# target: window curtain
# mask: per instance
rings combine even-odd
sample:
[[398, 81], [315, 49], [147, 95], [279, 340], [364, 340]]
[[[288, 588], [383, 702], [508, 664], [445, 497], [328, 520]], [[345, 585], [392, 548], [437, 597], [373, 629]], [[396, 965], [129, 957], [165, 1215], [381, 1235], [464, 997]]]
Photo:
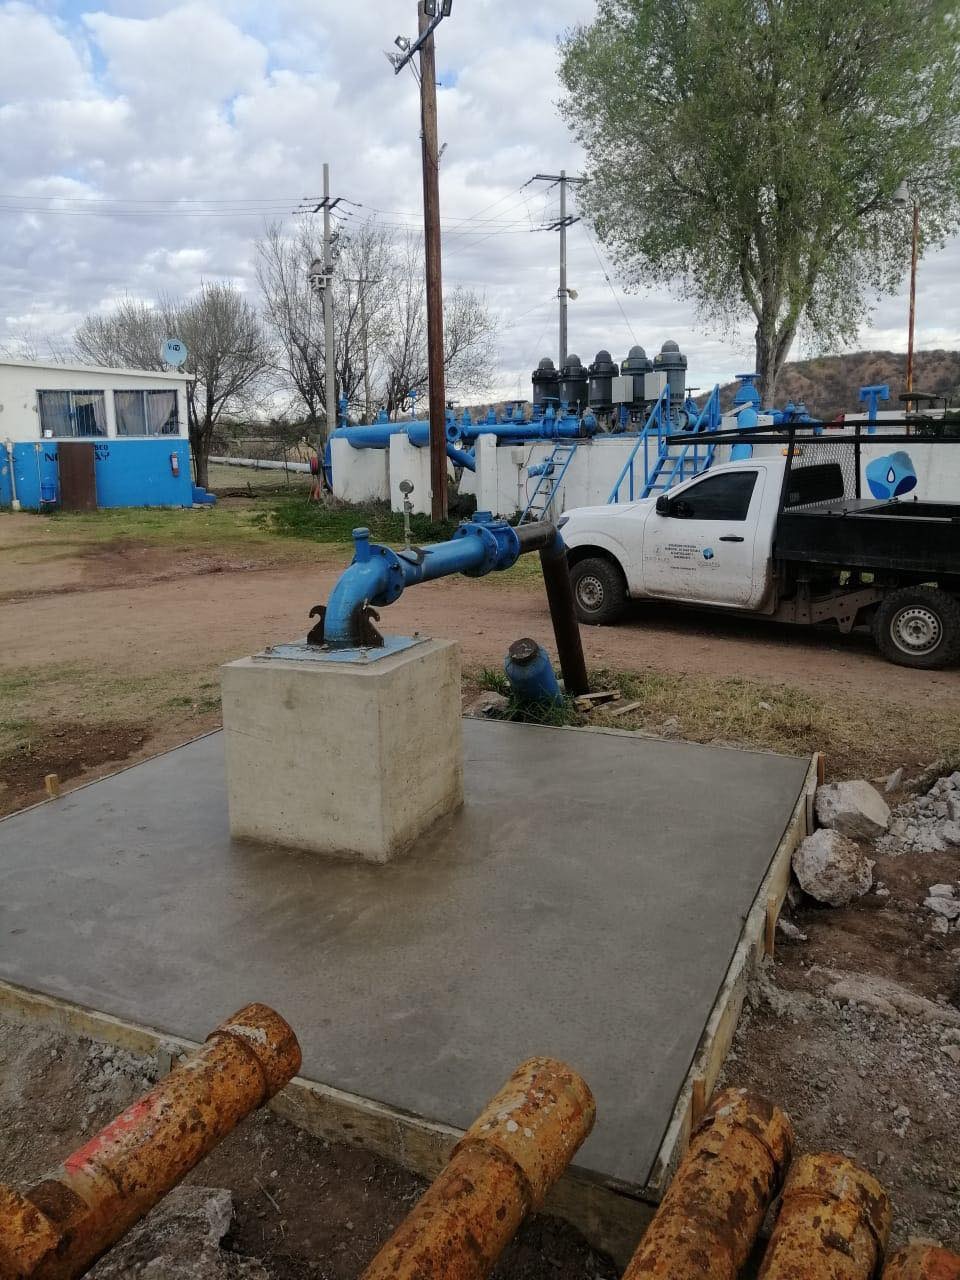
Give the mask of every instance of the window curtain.
[[103, 436], [107, 435], [106, 428], [105, 397], [104, 392], [97, 391], [93, 392], [73, 392], [73, 413], [75, 434], [82, 437]]
[[146, 426], [144, 410], [144, 399], [142, 391], [118, 391], [114, 391], [114, 404], [118, 436], [141, 436], [146, 434]]
[[177, 408], [177, 397], [175, 391], [159, 390], [145, 392], [147, 433], [151, 435], [179, 435], [179, 426]]
[[38, 396], [41, 433], [48, 431], [55, 437], [67, 437], [75, 435], [70, 412], [70, 393], [66, 391], [39, 391]]

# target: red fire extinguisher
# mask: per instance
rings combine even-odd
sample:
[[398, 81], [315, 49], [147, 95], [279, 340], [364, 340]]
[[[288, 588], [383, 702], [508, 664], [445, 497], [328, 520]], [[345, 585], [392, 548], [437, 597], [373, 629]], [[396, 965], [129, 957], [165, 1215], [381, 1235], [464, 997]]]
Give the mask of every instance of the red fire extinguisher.
[[175, 477], [179, 477], [180, 473], [180, 467], [179, 454], [175, 452], [170, 454], [170, 463], [172, 475]]

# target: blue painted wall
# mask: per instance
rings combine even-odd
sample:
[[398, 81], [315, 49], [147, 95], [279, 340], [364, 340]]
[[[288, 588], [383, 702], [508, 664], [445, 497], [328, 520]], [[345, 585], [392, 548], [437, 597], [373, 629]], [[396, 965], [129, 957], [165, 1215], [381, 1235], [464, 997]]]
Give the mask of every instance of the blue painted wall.
[[[94, 441], [97, 500], [100, 508], [116, 507], [191, 506], [193, 502], [189, 442], [179, 437], [120, 440], [111, 438]], [[17, 497], [25, 510], [41, 509], [41, 490], [45, 509], [51, 500], [59, 501], [58, 445], [56, 441], [45, 440], [38, 442], [21, 442], [13, 445]], [[9, 505], [11, 498], [9, 479], [0, 468], [0, 505]], [[174, 476], [171, 465], [171, 454], [176, 454], [179, 460], [179, 476]]]

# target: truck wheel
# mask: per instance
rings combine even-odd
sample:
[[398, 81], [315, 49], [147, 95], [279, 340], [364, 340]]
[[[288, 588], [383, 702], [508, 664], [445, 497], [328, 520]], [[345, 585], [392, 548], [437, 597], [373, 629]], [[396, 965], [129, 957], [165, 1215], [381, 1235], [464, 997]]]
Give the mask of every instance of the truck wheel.
[[932, 669], [946, 666], [960, 659], [960, 603], [950, 595], [936, 587], [906, 587], [894, 591], [881, 602], [874, 619], [874, 636], [881, 653], [888, 661], [913, 668]]
[[624, 576], [618, 565], [607, 559], [598, 557], [579, 560], [570, 570], [577, 615], [580, 621], [596, 625], [604, 625], [616, 622], [624, 614], [626, 599], [626, 585]]

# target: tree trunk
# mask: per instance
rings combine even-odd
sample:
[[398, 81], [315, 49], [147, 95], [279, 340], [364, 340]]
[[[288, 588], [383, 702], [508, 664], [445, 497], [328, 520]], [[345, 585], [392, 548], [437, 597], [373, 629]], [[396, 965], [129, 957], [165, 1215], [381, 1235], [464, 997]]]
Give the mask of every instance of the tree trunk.
[[210, 447], [210, 435], [205, 436], [199, 432], [191, 432], [191, 446], [193, 454], [196, 483], [199, 487], [207, 488], [209, 484], [208, 476]]

